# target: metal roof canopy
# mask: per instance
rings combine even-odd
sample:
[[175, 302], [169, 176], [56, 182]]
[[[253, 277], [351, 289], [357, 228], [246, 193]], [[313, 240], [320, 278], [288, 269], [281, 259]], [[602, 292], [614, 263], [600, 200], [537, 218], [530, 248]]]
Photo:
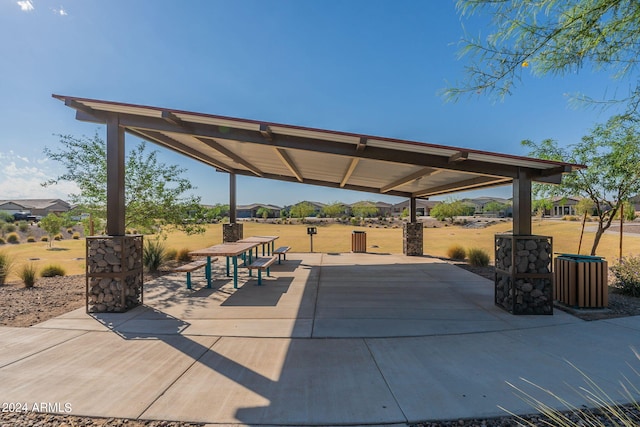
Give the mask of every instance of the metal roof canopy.
[[[514, 234], [530, 234], [531, 181], [560, 184], [562, 175], [582, 166], [573, 164], [388, 138], [258, 121], [155, 107], [57, 95], [51, 95], [76, 111], [76, 120], [106, 124], [108, 153], [116, 171], [123, 155], [118, 147], [123, 144], [123, 132], [139, 137], [214, 167], [217, 171], [237, 175], [250, 176], [404, 197], [413, 199], [514, 183]], [[115, 177], [111, 187], [119, 186], [124, 177]]]

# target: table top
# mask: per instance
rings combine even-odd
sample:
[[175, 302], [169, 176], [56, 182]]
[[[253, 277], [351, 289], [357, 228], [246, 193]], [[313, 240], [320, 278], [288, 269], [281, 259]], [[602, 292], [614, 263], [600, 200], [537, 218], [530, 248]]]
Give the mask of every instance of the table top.
[[237, 243], [245, 243], [249, 242], [254, 243], [254, 242], [259, 243], [269, 243], [279, 238], [279, 236], [252, 236], [247, 238], [239, 240]]
[[201, 249], [189, 252], [190, 255], [195, 256], [236, 256], [246, 252], [262, 243], [260, 242], [232, 242], [228, 243], [224, 243]]

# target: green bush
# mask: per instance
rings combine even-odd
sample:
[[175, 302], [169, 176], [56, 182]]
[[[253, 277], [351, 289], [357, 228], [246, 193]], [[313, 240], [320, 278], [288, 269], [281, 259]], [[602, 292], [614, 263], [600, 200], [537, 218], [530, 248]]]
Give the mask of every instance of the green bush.
[[454, 244], [447, 249], [447, 257], [451, 259], [458, 260], [464, 260], [466, 256], [466, 250], [461, 246], [462, 245]]
[[25, 231], [26, 233], [29, 229], [29, 224], [25, 221], [21, 221], [18, 226], [19, 230], [24, 233]]
[[0, 211], [0, 221], [8, 223], [11, 222], [13, 222], [14, 218], [13, 215], [5, 211]]
[[193, 258], [189, 255], [190, 249], [186, 248], [184, 248], [179, 251], [178, 252], [175, 258], [177, 260], [183, 262], [190, 262]]
[[26, 288], [31, 288], [34, 286], [37, 275], [37, 270], [34, 264], [27, 264], [22, 267], [19, 273], [19, 275], [23, 282]]
[[611, 267], [611, 271], [615, 277], [613, 286], [619, 289], [624, 294], [636, 297], [640, 297], [640, 257], [628, 256], [630, 257], [623, 257], [618, 264]]
[[0, 285], [4, 284], [7, 276], [8, 276], [12, 268], [13, 264], [13, 260], [8, 254], [4, 252], [0, 252]]
[[3, 229], [3, 231], [6, 233], [10, 233], [15, 232], [17, 228], [16, 228], [15, 224], [11, 223], [4, 224]]
[[45, 266], [40, 273], [41, 277], [45, 277], [64, 276], [66, 275], [64, 268], [58, 265], [52, 264]]
[[488, 266], [490, 261], [490, 257], [488, 253], [484, 250], [479, 248], [470, 248], [467, 252], [468, 259], [468, 263], [473, 266], [483, 267]]
[[160, 266], [166, 258], [165, 247], [160, 241], [156, 240], [147, 240], [143, 249], [143, 264], [148, 270], [153, 272], [158, 270]]
[[6, 236], [6, 241], [9, 243], [16, 244], [20, 243], [20, 239], [18, 234], [16, 233], [11, 233]]

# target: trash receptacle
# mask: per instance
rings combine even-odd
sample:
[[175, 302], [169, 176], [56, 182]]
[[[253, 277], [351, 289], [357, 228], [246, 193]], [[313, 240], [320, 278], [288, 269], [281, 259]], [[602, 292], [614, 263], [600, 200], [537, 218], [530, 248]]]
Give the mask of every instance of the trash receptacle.
[[354, 230], [352, 234], [352, 245], [351, 250], [355, 253], [366, 253], [366, 232], [362, 231], [356, 231]]
[[554, 295], [556, 300], [571, 307], [584, 308], [604, 308], [608, 306], [608, 266], [606, 261], [603, 257], [571, 254], [561, 254], [555, 260], [555, 284]]

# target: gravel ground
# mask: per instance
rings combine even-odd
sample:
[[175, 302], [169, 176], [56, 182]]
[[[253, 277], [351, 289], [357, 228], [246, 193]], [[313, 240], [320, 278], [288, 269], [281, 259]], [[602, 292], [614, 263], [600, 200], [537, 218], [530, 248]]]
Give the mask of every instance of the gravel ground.
[[[0, 326], [28, 327], [85, 305], [85, 275], [70, 276], [38, 279], [34, 288], [26, 289], [20, 284], [11, 284], [0, 286]], [[154, 421], [88, 417], [79, 417], [68, 415], [57, 415], [33, 412], [20, 413], [12, 412], [0, 412], [0, 427], [31, 427], [40, 426], [81, 427], [105, 426], [124, 427], [188, 427], [201, 426], [204, 424], [164, 421]], [[507, 416], [498, 418], [439, 421], [428, 421], [414, 425], [418, 427], [502, 427], [527, 425], [532, 426], [548, 426], [556, 424], [544, 419], [538, 414], [524, 417], [528, 424], [519, 421], [515, 418]], [[617, 294], [610, 288], [610, 307], [605, 310], [572, 310], [572, 314], [584, 319], [589, 320], [636, 315], [640, 315], [640, 299]], [[477, 268], [451, 261], [456, 265], [493, 280], [493, 267]], [[625, 409], [640, 424], [640, 408], [628, 406]], [[600, 425], [607, 426], [616, 424], [605, 421]], [[145, 281], [154, 279], [146, 274]], [[571, 415], [575, 422], [579, 421], [575, 415]], [[596, 416], [605, 420], [605, 417], [596, 413]]]

